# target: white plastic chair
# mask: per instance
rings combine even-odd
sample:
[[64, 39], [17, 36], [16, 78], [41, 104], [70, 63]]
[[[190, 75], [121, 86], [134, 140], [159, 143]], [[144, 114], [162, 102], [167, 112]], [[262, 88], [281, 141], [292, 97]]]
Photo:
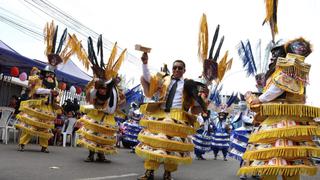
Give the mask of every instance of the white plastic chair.
[[[74, 140], [75, 138], [73, 132], [74, 126], [77, 120], [76, 118], [68, 118], [68, 119], [64, 124], [62, 130], [65, 130], [62, 132], [63, 138], [63, 147], [66, 147], [67, 137], [69, 134], [70, 136], [70, 142], [71, 146], [75, 146], [76, 142], [73, 142], [76, 140]], [[67, 128], [65, 128], [65, 127], [67, 123]]]
[[2, 129], [2, 134], [1, 138], [6, 145], [8, 142], [8, 132], [10, 129], [13, 130], [14, 139], [14, 143], [16, 140], [16, 129], [14, 125], [16, 120], [14, 119], [12, 120], [14, 120], [12, 124], [9, 124], [11, 118], [14, 113], [15, 109], [14, 108], [6, 107], [0, 107], [1, 116], [0, 123], [0, 129]]

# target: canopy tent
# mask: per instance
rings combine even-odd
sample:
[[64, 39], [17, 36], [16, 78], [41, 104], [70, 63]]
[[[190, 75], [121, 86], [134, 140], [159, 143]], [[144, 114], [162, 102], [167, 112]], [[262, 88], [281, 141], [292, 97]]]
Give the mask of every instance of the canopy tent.
[[[20, 73], [25, 72], [29, 73], [32, 67], [34, 66], [40, 69], [43, 69], [47, 64], [44, 62], [37, 60], [28, 58], [20, 54], [0, 40], [0, 72], [5, 74], [6, 75], [10, 75], [10, 68], [15, 66], [19, 67]], [[57, 74], [58, 81], [62, 81], [73, 85], [84, 86], [93, 78], [91, 77], [80, 69], [70, 60], [65, 64], [63, 64], [59, 65], [56, 71], [56, 76]]]

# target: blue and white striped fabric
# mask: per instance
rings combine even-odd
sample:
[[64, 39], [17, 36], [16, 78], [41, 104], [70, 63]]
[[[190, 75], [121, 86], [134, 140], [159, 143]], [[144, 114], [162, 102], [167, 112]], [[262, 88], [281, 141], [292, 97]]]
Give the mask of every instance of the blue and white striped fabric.
[[231, 134], [230, 142], [231, 142], [229, 150], [229, 156], [240, 161], [242, 161], [242, 157], [245, 151], [246, 151], [247, 143], [248, 145], [249, 136], [251, 133], [251, 128], [247, 128], [243, 126], [242, 127], [235, 129]]
[[140, 142], [137, 139], [139, 133], [142, 129], [143, 128], [136, 123], [138, 122], [132, 121], [128, 121], [123, 124], [124, 129], [123, 140], [123, 141], [127, 142], [133, 146], [135, 146]]
[[212, 137], [210, 133], [209, 132], [202, 129], [198, 129], [196, 134], [192, 137], [193, 143], [195, 147], [194, 148], [195, 154], [200, 155], [205, 154], [207, 152], [211, 151], [212, 141]]
[[227, 131], [226, 126], [227, 126], [225, 121], [220, 121], [218, 120], [215, 124], [215, 128], [214, 132], [212, 136], [212, 149], [217, 149], [221, 150], [224, 149], [228, 149], [229, 147], [230, 140], [229, 138], [230, 136]]

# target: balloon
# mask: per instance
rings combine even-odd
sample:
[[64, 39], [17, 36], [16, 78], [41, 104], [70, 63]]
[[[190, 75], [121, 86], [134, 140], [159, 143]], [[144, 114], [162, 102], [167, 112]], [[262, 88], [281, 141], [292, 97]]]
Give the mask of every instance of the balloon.
[[73, 86], [70, 87], [70, 92], [72, 93], [76, 93], [76, 88]]
[[81, 94], [82, 92], [82, 91], [81, 87], [76, 87], [76, 92], [77, 94]]
[[67, 86], [67, 84], [63, 82], [60, 82], [59, 87], [61, 90], [65, 90]]
[[12, 67], [10, 70], [10, 75], [14, 77], [20, 76], [19, 75], [19, 71], [18, 67]]
[[19, 75], [19, 79], [22, 81], [28, 80], [27, 79], [27, 74], [24, 72], [23, 72]]

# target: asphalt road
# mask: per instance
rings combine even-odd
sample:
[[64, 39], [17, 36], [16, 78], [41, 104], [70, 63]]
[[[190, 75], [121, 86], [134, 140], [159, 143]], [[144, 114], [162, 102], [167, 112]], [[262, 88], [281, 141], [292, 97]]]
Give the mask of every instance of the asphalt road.
[[[109, 179], [130, 180], [134, 180], [144, 172], [143, 166], [143, 162], [139, 157], [134, 154], [130, 153], [128, 149], [119, 149], [118, 154], [108, 157], [113, 163], [87, 163], [83, 161], [88, 156], [88, 151], [83, 148], [49, 146], [50, 153], [41, 153], [38, 145], [31, 144], [26, 146], [26, 152], [21, 152], [17, 151], [17, 145], [13, 144], [0, 144], [0, 180], [102, 180]], [[205, 156], [209, 160], [203, 161], [196, 160], [190, 165], [179, 166], [179, 170], [172, 175], [175, 180], [238, 180], [239, 178], [235, 175], [239, 166], [238, 161], [229, 159], [229, 161], [217, 160], [213, 160], [212, 154]], [[161, 166], [159, 171], [156, 172], [156, 179], [162, 179], [163, 167]], [[316, 180], [320, 179], [320, 174], [314, 177], [302, 177], [301, 180]]]

